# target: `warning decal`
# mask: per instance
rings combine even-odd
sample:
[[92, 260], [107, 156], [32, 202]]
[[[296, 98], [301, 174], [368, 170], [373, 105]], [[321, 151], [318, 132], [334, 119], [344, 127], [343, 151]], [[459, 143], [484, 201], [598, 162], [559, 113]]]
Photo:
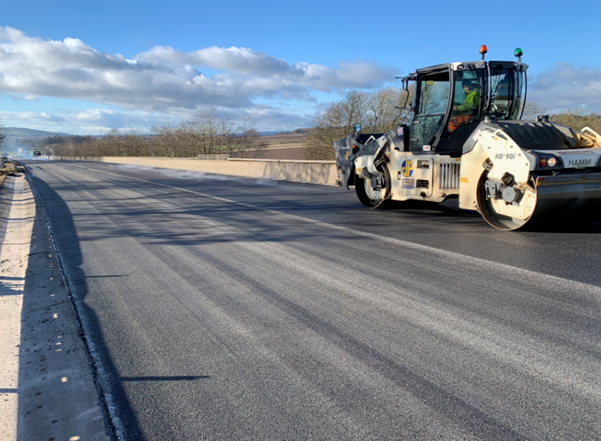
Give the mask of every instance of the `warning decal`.
[[402, 188], [405, 189], [414, 189], [415, 187], [415, 180], [411, 179], [402, 179]]

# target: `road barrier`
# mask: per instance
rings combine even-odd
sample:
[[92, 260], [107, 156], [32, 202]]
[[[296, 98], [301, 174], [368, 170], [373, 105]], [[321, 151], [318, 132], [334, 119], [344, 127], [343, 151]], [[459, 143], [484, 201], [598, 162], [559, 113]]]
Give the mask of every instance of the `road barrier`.
[[186, 158], [133, 157], [50, 157], [56, 160], [70, 160], [102, 162], [138, 166], [142, 166], [209, 173], [252, 178], [260, 178], [330, 185], [334, 185], [337, 177], [335, 161], [276, 160], [231, 158], [225, 161], [205, 160]]

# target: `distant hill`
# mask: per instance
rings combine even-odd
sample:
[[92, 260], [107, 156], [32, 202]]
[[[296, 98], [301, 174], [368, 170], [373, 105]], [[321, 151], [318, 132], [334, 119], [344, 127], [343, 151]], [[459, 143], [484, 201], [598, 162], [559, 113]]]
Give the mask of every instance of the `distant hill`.
[[53, 132], [37, 130], [25, 128], [5, 127], [3, 131], [7, 138], [15, 138], [36, 139], [40, 139], [45, 138], [49, 136], [53, 136], [57, 135], [62, 136], [71, 136], [70, 134], [59, 132]]

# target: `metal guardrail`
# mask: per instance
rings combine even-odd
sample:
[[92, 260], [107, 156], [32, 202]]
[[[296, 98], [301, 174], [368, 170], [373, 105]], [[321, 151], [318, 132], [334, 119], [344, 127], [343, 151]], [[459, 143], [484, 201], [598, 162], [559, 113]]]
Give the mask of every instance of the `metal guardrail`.
[[197, 155], [196, 159], [203, 160], [224, 160], [224, 161], [228, 160], [229, 156], [230, 155], [217, 155], [213, 154], [215, 155]]

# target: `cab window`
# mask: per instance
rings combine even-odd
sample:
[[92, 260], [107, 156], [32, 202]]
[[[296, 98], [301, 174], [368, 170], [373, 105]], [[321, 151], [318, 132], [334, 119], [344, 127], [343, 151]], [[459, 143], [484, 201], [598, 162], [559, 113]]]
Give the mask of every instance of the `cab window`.
[[482, 69], [468, 69], [454, 72], [454, 82], [451, 112], [449, 116], [449, 121], [442, 134], [442, 138], [446, 138], [459, 129], [464, 126], [481, 120], [486, 95], [484, 77]]
[[489, 114], [499, 120], [513, 120], [518, 118], [521, 105], [522, 75], [517, 71], [513, 69], [498, 68], [491, 71], [491, 75], [490, 80], [492, 93], [490, 110]]
[[436, 138], [443, 124], [447, 110], [450, 94], [450, 85], [449, 72], [446, 71], [424, 76], [419, 82], [418, 87], [418, 93], [416, 106], [417, 110], [413, 120], [411, 142], [411, 150], [422, 150], [424, 145], [430, 145]]

